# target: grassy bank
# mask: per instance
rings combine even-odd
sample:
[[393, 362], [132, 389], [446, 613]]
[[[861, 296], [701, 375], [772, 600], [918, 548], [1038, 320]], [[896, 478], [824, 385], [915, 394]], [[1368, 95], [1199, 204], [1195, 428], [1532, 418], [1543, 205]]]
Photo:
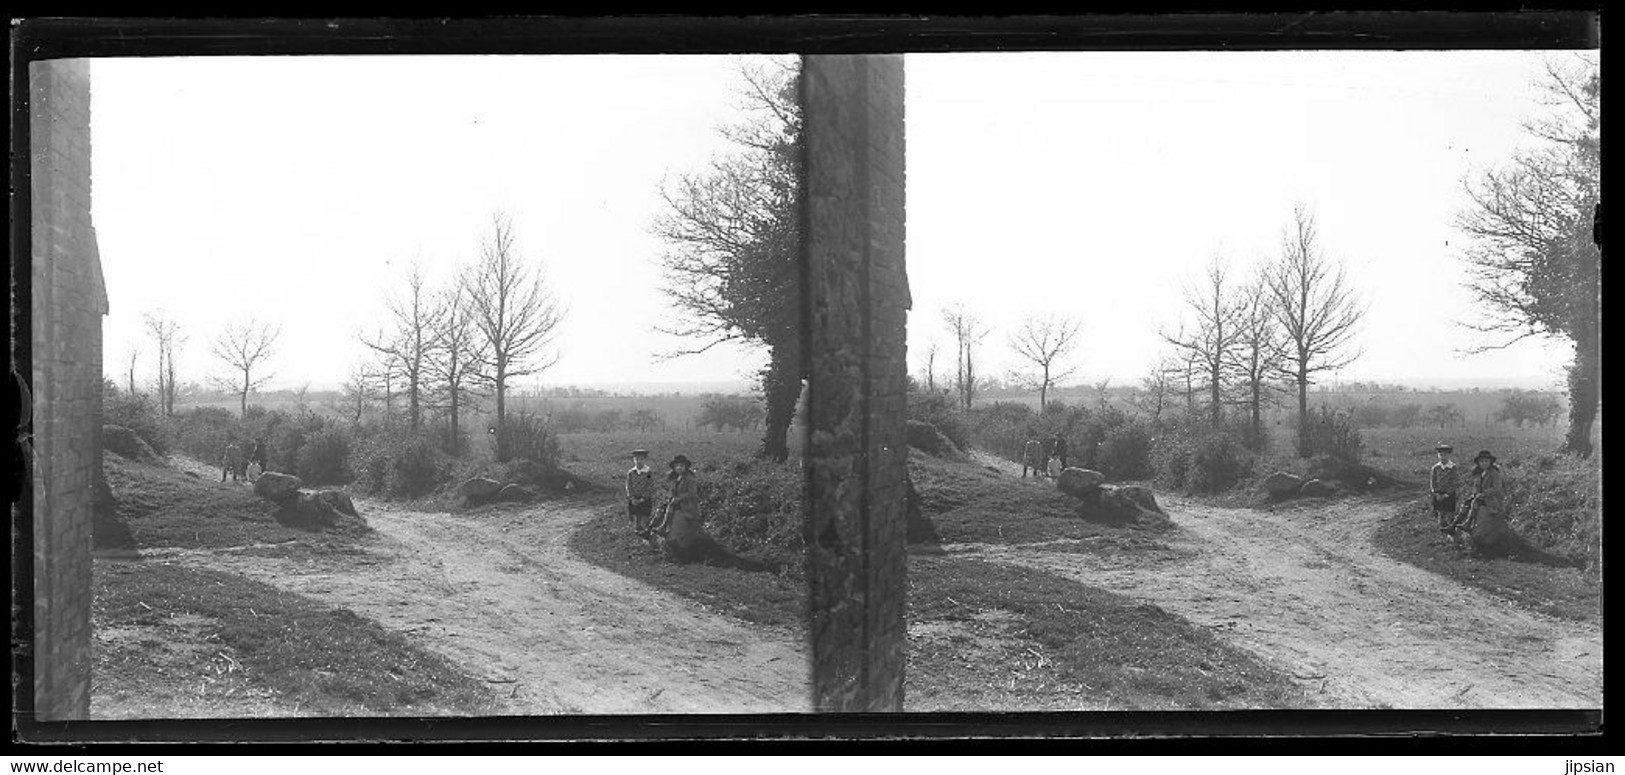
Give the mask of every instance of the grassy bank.
[[94, 625], [98, 642], [92, 694], [97, 716], [122, 718], [257, 715], [467, 715], [489, 710], [493, 704], [485, 684], [458, 671], [444, 660], [346, 609], [328, 608], [305, 598], [236, 575], [157, 562], [99, 560], [95, 567]]
[[[1445, 438], [1457, 448], [1459, 465], [1470, 466], [1470, 457], [1482, 448], [1495, 452], [1507, 483], [1506, 505], [1509, 525], [1526, 544], [1509, 556], [1490, 559], [1473, 558], [1441, 537], [1424, 502], [1425, 485], [1419, 486], [1414, 501], [1400, 506], [1373, 536], [1376, 546], [1391, 557], [1482, 589], [1522, 607], [1573, 620], [1601, 620], [1601, 469], [1597, 460], [1584, 461], [1555, 453], [1561, 438], [1555, 430], [1500, 428], [1457, 432]], [[1423, 483], [1436, 457], [1431, 450], [1438, 434], [1432, 431], [1390, 431], [1368, 434], [1374, 463]]]
[[1204, 709], [1305, 707], [1307, 699], [1290, 679], [1241, 649], [1228, 646], [1207, 631], [1159, 608], [1038, 570], [971, 559], [912, 557], [909, 567], [909, 647], [905, 689], [909, 711], [950, 710]]

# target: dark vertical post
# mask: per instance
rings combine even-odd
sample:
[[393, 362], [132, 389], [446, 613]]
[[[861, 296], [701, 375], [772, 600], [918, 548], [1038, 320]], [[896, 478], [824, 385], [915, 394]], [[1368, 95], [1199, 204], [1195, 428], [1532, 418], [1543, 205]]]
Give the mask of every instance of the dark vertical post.
[[901, 711], [905, 654], [906, 317], [910, 304], [904, 261], [904, 68], [901, 56], [805, 56], [802, 89], [806, 157], [804, 197], [809, 374], [808, 513], [806, 528], [814, 708], [821, 711]]
[[88, 59], [33, 62], [29, 66], [29, 120], [31, 232], [31, 370], [32, 388], [31, 445], [33, 518], [30, 523], [33, 562], [32, 598], [15, 601], [33, 608], [32, 633], [32, 660], [34, 717], [41, 720], [85, 719], [89, 714], [91, 639], [91, 532], [94, 489], [101, 472], [102, 378], [102, 316], [108, 310], [91, 212], [90, 79]]

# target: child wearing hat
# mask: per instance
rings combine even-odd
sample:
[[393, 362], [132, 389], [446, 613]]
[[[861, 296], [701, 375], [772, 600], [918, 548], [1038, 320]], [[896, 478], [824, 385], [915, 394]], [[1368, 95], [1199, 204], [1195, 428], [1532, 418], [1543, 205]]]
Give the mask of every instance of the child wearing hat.
[[628, 511], [629, 523], [634, 533], [641, 537], [647, 538], [650, 534], [649, 524], [651, 515], [655, 485], [652, 471], [647, 462], [649, 451], [645, 449], [636, 449], [631, 452], [633, 466], [627, 471], [625, 478], [625, 491]]
[[1452, 532], [1450, 527], [1455, 518], [1459, 488], [1459, 468], [1452, 458], [1453, 449], [1449, 444], [1441, 443], [1435, 447], [1438, 459], [1430, 471], [1430, 504], [1436, 519], [1439, 531], [1447, 536]]

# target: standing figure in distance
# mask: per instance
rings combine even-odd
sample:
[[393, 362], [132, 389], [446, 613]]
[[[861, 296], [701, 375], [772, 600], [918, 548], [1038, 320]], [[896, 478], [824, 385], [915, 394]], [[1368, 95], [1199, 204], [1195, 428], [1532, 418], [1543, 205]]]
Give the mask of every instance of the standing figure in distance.
[[1452, 533], [1451, 527], [1456, 513], [1460, 479], [1458, 465], [1450, 458], [1454, 450], [1449, 444], [1441, 443], [1435, 447], [1438, 459], [1430, 471], [1430, 506], [1436, 518], [1438, 528], [1441, 534], [1448, 536]]
[[647, 539], [650, 535], [650, 520], [653, 506], [654, 486], [652, 469], [647, 464], [649, 451], [645, 449], [636, 449], [631, 452], [633, 465], [626, 474], [625, 486], [629, 523], [634, 533], [640, 537]]

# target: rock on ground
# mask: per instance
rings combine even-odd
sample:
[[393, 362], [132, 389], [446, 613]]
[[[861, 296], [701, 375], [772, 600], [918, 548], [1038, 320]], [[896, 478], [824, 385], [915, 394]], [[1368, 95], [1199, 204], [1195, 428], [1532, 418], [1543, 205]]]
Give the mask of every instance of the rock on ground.
[[527, 501], [532, 499], [534, 495], [531, 491], [517, 484], [508, 484], [503, 486], [497, 495], [497, 499], [505, 501]]
[[339, 513], [351, 516], [360, 516], [348, 494], [337, 490], [326, 490], [316, 493], [316, 497], [326, 505]]
[[1319, 479], [1311, 479], [1304, 482], [1300, 488], [1299, 493], [1304, 496], [1327, 496], [1335, 493], [1337, 488], [1333, 483]]
[[158, 455], [145, 441], [130, 428], [117, 425], [103, 425], [102, 430], [102, 442], [105, 449], [127, 459], [138, 462], [150, 463], [158, 461]]
[[495, 496], [504, 488], [502, 483], [491, 479], [480, 477], [476, 477], [466, 480], [460, 487], [460, 493], [467, 499], [487, 499]]
[[1073, 497], [1084, 498], [1105, 482], [1106, 477], [1103, 473], [1092, 470], [1073, 467], [1069, 467], [1062, 470], [1056, 480], [1057, 489]]
[[277, 501], [284, 501], [294, 497], [302, 485], [302, 481], [299, 477], [283, 473], [269, 471], [262, 474], [254, 484], [255, 493], [270, 500]]
[[[353, 513], [354, 508], [346, 494], [335, 491], [324, 491], [316, 493], [296, 492], [294, 497], [284, 500], [280, 509], [274, 515], [278, 522], [288, 526], [311, 530], [339, 530], [353, 532], [367, 532], [371, 529], [364, 519]], [[348, 505], [351, 513], [340, 510], [343, 505]]]
[[1273, 473], [1263, 481], [1263, 486], [1270, 496], [1285, 497], [1297, 493], [1303, 485], [1304, 481], [1301, 477], [1285, 471]]

